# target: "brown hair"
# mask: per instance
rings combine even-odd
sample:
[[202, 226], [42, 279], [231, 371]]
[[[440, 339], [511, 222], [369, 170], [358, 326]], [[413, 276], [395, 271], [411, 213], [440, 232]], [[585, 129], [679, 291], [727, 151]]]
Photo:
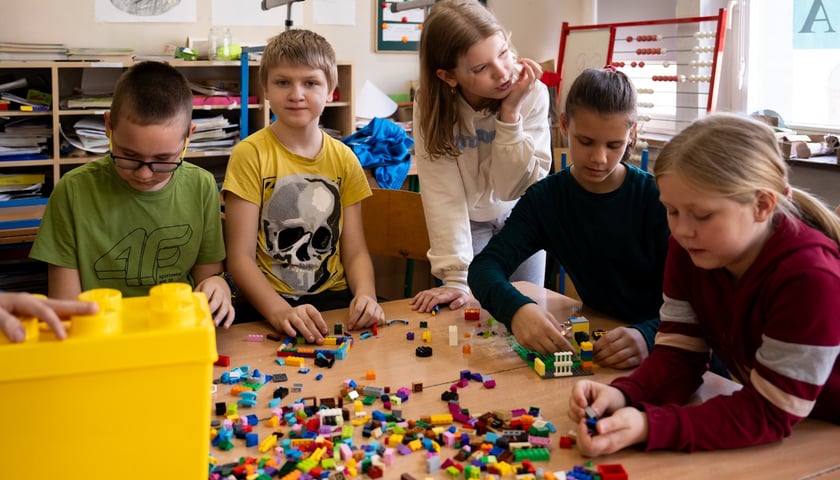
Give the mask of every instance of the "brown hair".
[[[437, 77], [437, 69], [450, 70], [455, 68], [459, 59], [464, 56], [473, 45], [495, 34], [506, 35], [504, 29], [491, 12], [476, 0], [445, 0], [435, 4], [423, 25], [419, 47], [420, 71], [420, 84], [417, 92], [420, 123], [418, 127], [423, 136], [427, 152], [433, 158], [440, 156], [456, 156], [460, 153], [453, 140], [453, 128], [459, 125], [461, 120], [457, 111], [456, 92]], [[501, 100], [492, 100], [482, 107], [494, 112], [498, 111]]]
[[657, 178], [665, 174], [673, 173], [699, 190], [729, 198], [740, 203], [750, 203], [755, 197], [755, 193], [760, 190], [773, 192], [777, 199], [776, 211], [783, 215], [800, 219], [840, 244], [840, 220], [832, 210], [815, 197], [801, 189], [790, 188], [791, 198], [785, 194], [789, 187], [788, 168], [782, 156], [774, 133], [767, 125], [746, 117], [722, 113], [708, 116], [695, 121], [671, 140], [657, 157], [653, 171]]
[[184, 124], [184, 136], [188, 134], [192, 117], [193, 103], [193, 96], [187, 80], [179, 71], [167, 63], [152, 61], [146, 61], [135, 64], [122, 74], [115, 87], [113, 100], [110, 110], [111, 129], [116, 129], [119, 122], [124, 119], [140, 125], [163, 124], [182, 119]]
[[334, 50], [331, 45], [323, 36], [306, 29], [292, 29], [284, 32], [270, 39], [263, 53], [259, 69], [259, 76], [264, 89], [267, 85], [269, 71], [279, 65], [285, 64], [292, 65], [301, 65], [321, 70], [326, 77], [328, 89], [331, 91], [337, 86], [338, 78], [337, 68]]
[[[628, 128], [632, 127], [637, 121], [637, 97], [635, 88], [627, 75], [612, 68], [594, 69], [585, 69], [579, 74], [572, 84], [567, 95], [564, 108], [567, 122], [571, 120], [577, 111], [582, 108], [604, 115], [621, 114], [626, 115]], [[628, 161], [636, 139], [631, 139], [624, 153], [622, 161]]]

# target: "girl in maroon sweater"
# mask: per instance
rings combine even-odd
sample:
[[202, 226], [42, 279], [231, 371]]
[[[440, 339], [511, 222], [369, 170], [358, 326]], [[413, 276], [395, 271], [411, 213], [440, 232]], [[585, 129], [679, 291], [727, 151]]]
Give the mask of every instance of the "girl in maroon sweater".
[[[570, 398], [569, 417], [579, 422], [578, 445], [586, 456], [604, 455], [641, 442], [647, 449], [704, 450], [744, 447], [778, 440], [789, 435], [797, 423], [808, 416], [840, 424], [840, 312], [840, 219], [814, 197], [789, 185], [786, 167], [771, 129], [749, 118], [720, 114], [698, 120], [670, 141], [656, 160], [654, 172], [672, 233], [667, 254], [661, 322], [653, 352], [632, 375], [616, 379], [610, 386], [590, 381], [577, 382]], [[699, 405], [683, 406], [700, 385], [708, 363], [710, 350], [714, 350], [743, 388], [731, 395], [715, 397]], [[597, 436], [588, 435], [584, 410], [588, 405], [602, 418], [597, 424]]]

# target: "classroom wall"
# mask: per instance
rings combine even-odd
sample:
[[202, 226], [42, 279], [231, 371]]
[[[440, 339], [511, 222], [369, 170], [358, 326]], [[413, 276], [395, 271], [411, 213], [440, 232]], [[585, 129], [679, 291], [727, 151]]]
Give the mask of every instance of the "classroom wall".
[[[47, 0], [5, 1], [0, 19], [0, 41], [63, 43], [69, 47], [129, 47], [139, 54], [159, 54], [165, 44], [184, 45], [187, 37], [206, 38], [211, 24], [211, 1], [198, 0], [196, 23], [96, 23], [94, 19], [94, 0], [53, 1]], [[356, 91], [368, 80], [385, 93], [408, 93], [408, 81], [418, 78], [417, 53], [374, 53], [372, 28], [375, 0], [342, 0], [356, 2], [356, 26], [312, 25], [312, 0], [294, 4], [293, 9], [303, 8], [303, 23], [294, 26], [309, 28], [325, 36], [333, 44], [339, 61], [353, 61]], [[591, 10], [594, 0], [489, 0], [488, 5], [512, 33], [519, 54], [539, 61], [556, 58], [561, 25], [564, 20], [574, 24], [584, 23], [583, 13]], [[283, 25], [275, 26], [231, 27], [235, 42], [256, 45], [264, 44], [266, 40], [284, 29]], [[257, 3], [261, 0], [238, 0]], [[285, 13], [286, 6], [276, 7]]]

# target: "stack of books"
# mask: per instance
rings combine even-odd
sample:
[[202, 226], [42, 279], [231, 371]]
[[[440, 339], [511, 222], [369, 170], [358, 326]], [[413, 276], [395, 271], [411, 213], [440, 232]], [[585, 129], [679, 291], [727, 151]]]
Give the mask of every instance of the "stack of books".
[[41, 196], [41, 192], [45, 179], [45, 174], [28, 173], [30, 174], [0, 174], [0, 202], [12, 200], [16, 200], [28, 198], [37, 198]]
[[69, 48], [67, 52], [67, 59], [73, 61], [105, 62], [110, 63], [131, 64], [134, 60], [134, 50], [130, 48], [99, 48], [84, 47], [80, 48]]
[[193, 122], [196, 126], [189, 142], [188, 151], [195, 152], [202, 152], [214, 150], [228, 150], [237, 142], [240, 133], [238, 128], [238, 124], [231, 124], [228, 119], [221, 115], [204, 118], [193, 118]]
[[67, 60], [67, 47], [62, 44], [32, 43], [4, 42], [0, 42], [0, 61], [44, 61]]
[[48, 158], [47, 147], [52, 138], [52, 131], [46, 118], [16, 118], [3, 124], [0, 134], [0, 161], [35, 160]]

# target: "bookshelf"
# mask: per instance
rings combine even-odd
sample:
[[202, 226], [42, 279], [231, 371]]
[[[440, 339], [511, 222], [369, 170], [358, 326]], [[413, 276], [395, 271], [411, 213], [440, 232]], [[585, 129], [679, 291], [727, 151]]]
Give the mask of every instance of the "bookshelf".
[[[50, 192], [62, 175], [78, 166], [101, 157], [103, 153], [94, 153], [68, 147], [62, 133], [72, 131], [77, 122], [85, 118], [102, 119], [108, 103], [93, 104], [88, 108], [68, 108], [68, 101], [84, 87], [109, 91], [118, 77], [132, 62], [128, 60], [124, 62], [86, 61], [58, 62], [0, 62], [0, 85], [19, 78], [27, 78], [29, 86], [9, 91], [23, 97], [29, 87], [52, 95], [52, 105], [45, 111], [20, 111], [18, 104], [8, 104], [9, 110], [0, 110], [0, 132], [20, 122], [43, 124], [50, 134], [42, 153], [26, 158], [11, 159], [0, 155], [0, 174], [41, 174], [45, 177], [41, 198], [0, 201], [0, 239], [20, 222], [19, 218], [12, 219], [11, 208], [45, 204]], [[191, 61], [172, 59], [171, 63], [191, 81], [246, 87], [252, 101], [243, 107], [239, 93], [224, 100], [195, 101], [194, 118], [223, 117], [240, 129], [239, 139], [269, 124], [271, 117], [270, 109], [264, 98], [258, 75], [259, 62], [219, 61]], [[346, 136], [354, 132], [353, 87], [352, 63], [338, 62], [338, 98], [327, 105], [322, 116], [322, 126]], [[221, 183], [232, 146], [187, 152], [186, 160], [213, 172], [217, 180]]]

